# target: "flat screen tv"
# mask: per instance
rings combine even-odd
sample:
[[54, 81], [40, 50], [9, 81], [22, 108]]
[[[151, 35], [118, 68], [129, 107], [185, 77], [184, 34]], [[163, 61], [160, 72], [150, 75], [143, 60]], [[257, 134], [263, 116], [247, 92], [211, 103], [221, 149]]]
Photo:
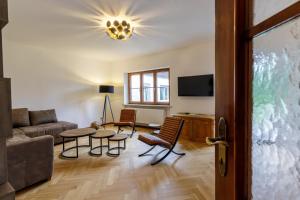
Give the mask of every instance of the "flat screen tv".
[[208, 74], [210, 75], [189, 76], [182, 77], [178, 77], [178, 96], [214, 96], [214, 78], [212, 74]]

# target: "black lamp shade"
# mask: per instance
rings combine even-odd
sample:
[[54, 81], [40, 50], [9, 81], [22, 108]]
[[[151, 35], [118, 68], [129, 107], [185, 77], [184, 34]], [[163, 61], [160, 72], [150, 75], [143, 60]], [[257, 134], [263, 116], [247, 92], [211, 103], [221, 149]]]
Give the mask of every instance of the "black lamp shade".
[[108, 85], [100, 85], [99, 88], [99, 93], [114, 93], [114, 86]]

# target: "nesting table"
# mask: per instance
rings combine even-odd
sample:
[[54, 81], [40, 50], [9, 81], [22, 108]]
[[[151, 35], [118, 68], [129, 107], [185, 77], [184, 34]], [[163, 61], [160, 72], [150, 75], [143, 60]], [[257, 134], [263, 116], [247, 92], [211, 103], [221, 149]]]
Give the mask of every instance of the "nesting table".
[[[95, 134], [96, 133], [96, 129], [92, 128], [81, 128], [79, 129], [74, 129], [65, 131], [60, 134], [63, 140], [63, 149], [59, 156], [62, 158], [78, 158], [78, 149], [81, 147], [90, 147], [91, 145], [91, 138], [90, 136]], [[65, 149], [65, 138], [71, 139], [75, 139], [76, 145], [72, 147]], [[89, 138], [89, 144], [87, 145], [79, 145], [78, 143], [78, 139], [82, 137], [86, 137], [87, 135]], [[76, 149], [76, 156], [66, 156], [64, 153], [69, 151], [73, 149]]]
[[[82, 147], [90, 147], [89, 155], [94, 156], [101, 156], [103, 152], [103, 148], [107, 148], [107, 155], [115, 157], [120, 155], [120, 151], [126, 149], [126, 140], [129, 136], [125, 134], [116, 134], [116, 132], [112, 130], [97, 130], [93, 128], [79, 128], [81, 129], [76, 129], [65, 131], [60, 134], [63, 140], [63, 148], [61, 153], [60, 154], [60, 158], [64, 158], [73, 159], [78, 158], [78, 149]], [[75, 139], [75, 146], [67, 148], [65, 148], [65, 140], [66, 138], [71, 139]], [[85, 137], [88, 136], [89, 138], [89, 143], [85, 145], [79, 145], [78, 141], [80, 137]], [[71, 150], [76, 148], [76, 155], [74, 156], [69, 156], [65, 155], [65, 153]], [[93, 148], [93, 139], [99, 139], [99, 146], [94, 146]], [[117, 146], [115, 147], [111, 147], [111, 142], [117, 142]], [[103, 139], [107, 139], [107, 145], [103, 145]], [[101, 153], [96, 153], [94, 150], [99, 148], [100, 152]], [[121, 143], [122, 141], [123, 145], [121, 147]]]
[[[126, 140], [128, 137], [128, 135], [126, 134], [116, 134], [116, 135], [108, 139], [108, 148], [109, 146], [107, 154], [109, 156], [115, 157], [120, 155], [120, 151], [126, 149]], [[111, 141], [116, 142], [117, 142], [118, 145], [115, 147], [111, 147], [110, 142], [113, 142]], [[121, 146], [121, 142], [123, 142], [123, 146]], [[115, 151], [116, 149], [117, 153], [112, 152]]]
[[[109, 139], [115, 135], [116, 133], [115, 131], [111, 130], [98, 130], [96, 133], [96, 134], [90, 136], [91, 140], [91, 148], [89, 152], [90, 155], [95, 156], [101, 156], [102, 154], [103, 148], [106, 147], [109, 149]], [[94, 139], [99, 139], [99, 146], [93, 147], [92, 144], [92, 140]], [[107, 145], [103, 145], [103, 139], [107, 139]], [[100, 153], [98, 153], [92, 152], [96, 149], [99, 149], [100, 151]]]
[[[106, 148], [107, 146], [107, 155], [112, 157], [116, 157], [120, 155], [120, 151], [126, 149], [126, 140], [128, 137], [128, 135], [126, 134], [116, 134], [116, 132], [112, 130], [98, 130], [96, 133], [96, 134], [90, 136], [91, 140], [94, 139], [99, 139], [99, 146], [92, 147], [92, 140], [91, 143], [91, 149], [89, 153], [90, 155], [95, 156], [101, 156], [103, 152], [103, 148]], [[111, 142], [117, 142], [117, 146], [113, 147], [112, 148]], [[100, 149], [100, 153], [96, 153], [92, 151], [96, 149]], [[103, 139], [107, 139], [107, 145], [104, 145], [103, 143]], [[121, 143], [122, 141], [123, 145], [121, 147]]]

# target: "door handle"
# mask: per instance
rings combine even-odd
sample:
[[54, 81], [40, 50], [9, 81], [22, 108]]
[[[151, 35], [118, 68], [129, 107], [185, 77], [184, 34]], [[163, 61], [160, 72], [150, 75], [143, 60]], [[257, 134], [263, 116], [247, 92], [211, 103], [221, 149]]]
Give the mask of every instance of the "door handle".
[[217, 145], [221, 144], [219, 145], [225, 145], [223, 146], [229, 147], [229, 145], [227, 141], [225, 141], [225, 138], [221, 137], [212, 138], [210, 137], [206, 137], [206, 143], [209, 145]]
[[219, 172], [222, 177], [226, 176], [227, 168], [227, 149], [229, 148], [229, 144], [227, 141], [227, 125], [225, 120], [222, 116], [219, 120], [218, 125], [218, 133], [217, 131], [218, 136], [214, 138], [210, 137], [207, 137], [206, 139], [206, 143], [209, 145], [218, 145], [218, 158]]

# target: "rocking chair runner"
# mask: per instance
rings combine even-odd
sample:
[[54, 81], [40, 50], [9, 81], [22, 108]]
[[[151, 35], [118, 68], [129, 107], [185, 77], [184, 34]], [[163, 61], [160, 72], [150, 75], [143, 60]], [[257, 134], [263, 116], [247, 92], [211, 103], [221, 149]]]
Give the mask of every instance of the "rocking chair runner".
[[153, 165], [157, 164], [163, 160], [172, 152], [176, 154], [184, 157], [185, 153], [178, 153], [174, 151], [174, 148], [179, 138], [184, 122], [183, 120], [178, 118], [172, 117], [166, 117], [164, 123], [161, 128], [160, 133], [156, 136], [148, 134], [143, 134], [139, 135], [138, 139], [143, 142], [153, 147], [150, 148], [150, 149], [143, 153], [139, 155], [139, 157], [149, 155], [148, 153], [153, 150], [156, 146], [160, 146], [164, 148], [166, 148], [165, 149], [159, 152], [154, 158], [164, 151], [168, 150], [168, 152], [161, 158], [152, 162], [151, 165]]
[[120, 121], [115, 123], [114, 122], [114, 126], [118, 126], [118, 134], [121, 130], [122, 131], [121, 127], [132, 127], [132, 132], [130, 136], [131, 137], [132, 137], [135, 131], [136, 117], [136, 111], [133, 109], [123, 109], [121, 110]]

